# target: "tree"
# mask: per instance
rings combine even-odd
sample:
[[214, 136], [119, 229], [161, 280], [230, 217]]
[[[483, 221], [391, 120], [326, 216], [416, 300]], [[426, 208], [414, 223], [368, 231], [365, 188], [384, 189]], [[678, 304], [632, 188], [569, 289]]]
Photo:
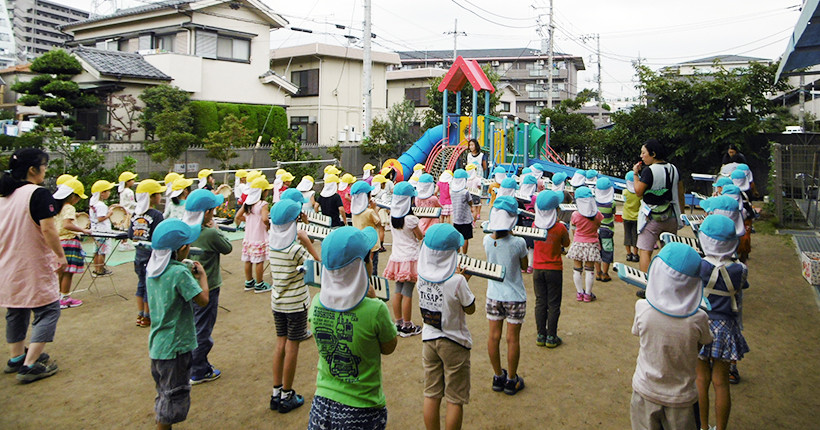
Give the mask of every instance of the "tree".
[[[424, 112], [422, 127], [426, 130], [442, 123], [443, 93], [438, 91], [438, 87], [443, 80], [443, 76], [429, 79], [429, 87], [426, 93], [426, 97], [429, 104], [429, 109]], [[474, 104], [472, 98], [472, 85], [468, 82], [461, 91], [462, 95], [461, 100], [461, 112], [456, 112], [456, 96], [451, 92], [448, 93], [448, 113], [456, 113], [463, 115], [472, 115], [472, 109], [476, 109], [479, 115], [484, 115], [485, 98], [484, 91], [479, 91], [477, 103]], [[500, 91], [497, 91], [500, 77], [492, 68], [489, 64], [485, 64], [482, 69], [496, 90], [490, 96], [490, 114], [494, 116], [498, 114], [497, 108], [501, 96]]]
[[572, 153], [578, 157], [578, 166], [580, 167], [584, 165], [590, 149], [589, 143], [594, 139], [595, 128], [593, 122], [586, 115], [571, 112], [580, 108], [585, 103], [595, 96], [595, 92], [588, 90], [581, 90], [575, 99], [562, 100], [554, 109], [544, 108], [540, 113], [542, 121], [546, 121], [546, 117], [550, 119], [550, 146], [558, 153]]
[[371, 127], [370, 135], [361, 145], [362, 152], [366, 155], [374, 156], [378, 159], [380, 164], [384, 161], [383, 157], [398, 155], [405, 151], [418, 137], [410, 127], [417, 121], [414, 103], [408, 99], [393, 105], [388, 109], [386, 118], [375, 118]]
[[55, 49], [44, 54], [34, 60], [30, 68], [33, 72], [41, 73], [27, 82], [19, 81], [12, 85], [11, 89], [16, 92], [24, 94], [18, 101], [26, 106], [37, 106], [44, 111], [53, 113], [54, 116], [42, 117], [37, 119], [38, 125], [41, 129], [50, 125], [63, 129], [67, 135], [73, 136], [78, 126], [73, 116], [76, 109], [94, 106], [100, 102], [95, 96], [83, 93], [76, 82], [71, 81], [72, 77], [82, 72], [83, 68], [78, 60], [62, 49]]
[[143, 108], [138, 106], [136, 98], [130, 94], [124, 94], [116, 95], [110, 94], [104, 105], [106, 106], [110, 120], [108, 124], [100, 127], [104, 130], [120, 137], [125, 136], [129, 142], [133, 134], [137, 133], [140, 129], [137, 127], [139, 115]]
[[196, 142], [196, 136], [192, 134], [191, 117], [188, 106], [183, 106], [180, 110], [168, 109], [154, 115], [152, 121], [156, 128], [156, 135], [158, 140], [151, 142], [146, 142], [145, 149], [150, 155], [153, 161], [160, 163], [169, 160], [169, 171], [172, 169], [175, 162], [190, 146]]
[[154, 140], [156, 137], [155, 135], [159, 120], [155, 117], [167, 110], [177, 109], [181, 109], [188, 106], [190, 101], [190, 94], [176, 87], [166, 84], [162, 84], [153, 87], [147, 88], [139, 97], [145, 105], [140, 116], [140, 125], [144, 128], [146, 135], [146, 139]]
[[[307, 161], [316, 159], [316, 157], [308, 151], [302, 149], [300, 141], [289, 138], [284, 140], [274, 137], [270, 139], [272, 144], [270, 154], [271, 160], [275, 163], [279, 161]], [[319, 163], [305, 163], [299, 164], [288, 165], [284, 167], [295, 177], [293, 183], [298, 184], [302, 177], [309, 174], [318, 180], [317, 173], [320, 167]], [[298, 135], [302, 132], [301, 127], [298, 132], [294, 132], [294, 135]]]
[[[239, 155], [232, 149], [246, 147], [252, 142], [253, 136], [253, 132], [247, 128], [248, 117], [237, 118], [230, 114], [223, 123], [221, 130], [209, 132], [207, 137], [203, 140], [205, 149], [208, 151], [207, 156], [219, 161], [221, 169], [227, 169], [231, 160]], [[227, 174], [223, 182], [227, 181]]]

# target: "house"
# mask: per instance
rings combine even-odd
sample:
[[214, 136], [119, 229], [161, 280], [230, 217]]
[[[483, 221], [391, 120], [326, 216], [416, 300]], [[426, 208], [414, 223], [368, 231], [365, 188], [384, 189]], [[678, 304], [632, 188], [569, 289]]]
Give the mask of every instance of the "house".
[[[300, 127], [305, 131], [301, 136], [302, 142], [321, 146], [332, 146], [337, 144], [354, 144], [361, 141], [363, 124], [362, 80], [363, 70], [363, 50], [357, 48], [314, 43], [305, 45], [280, 48], [270, 51], [270, 69], [276, 75], [293, 83], [298, 89], [295, 94], [286, 94], [287, 113], [291, 130]], [[387, 107], [387, 66], [399, 65], [399, 54], [372, 51], [372, 114], [374, 118], [385, 114]]]
[[23, 120], [33, 115], [41, 115], [48, 114], [37, 106], [26, 106], [18, 104], [17, 101], [21, 95], [11, 90], [10, 87], [18, 81], [27, 82], [38, 75], [30, 70], [31, 63], [27, 63], [0, 69], [0, 78], [6, 83], [2, 96], [2, 104], [0, 104], [0, 108], [14, 111], [16, 119]]
[[761, 58], [727, 54], [723, 55], [718, 55], [676, 64], [660, 69], [661, 74], [686, 76], [698, 74], [708, 74], [713, 73], [721, 67], [727, 70], [731, 70], [737, 68], [748, 68], [752, 62], [768, 65], [772, 63], [772, 60]]
[[[547, 99], [551, 96], [556, 106], [561, 100], [575, 98], [578, 91], [577, 72], [585, 69], [582, 57], [561, 53], [554, 53], [553, 86], [552, 92], [548, 88], [548, 72], [546, 68], [547, 56], [539, 51], [527, 48], [511, 48], [509, 49], [477, 49], [459, 50], [458, 54], [466, 59], [476, 60], [481, 66], [487, 66], [500, 75], [499, 86], [509, 85], [514, 91], [515, 103], [510, 105], [510, 112], [524, 120], [534, 122], [547, 105]], [[399, 52], [402, 70], [434, 67], [447, 69], [453, 63], [453, 52], [449, 50], [437, 51], [407, 51]]]
[[[804, 125], [804, 129], [816, 131], [820, 130], [820, 77], [820, 66], [810, 66], [805, 72], [804, 76], [784, 76], [788, 83], [792, 88], [789, 92], [775, 94], [772, 98], [773, 102], [788, 108], [790, 113], [798, 118], [804, 117], [805, 124], [794, 123], [789, 125]], [[801, 92], [803, 96], [803, 103], [801, 103]]]
[[610, 123], [611, 112], [605, 108], [595, 105], [591, 105], [587, 106], [583, 106], [579, 109], [573, 111], [572, 113], [584, 115], [585, 116], [592, 120], [596, 128], [603, 127]]

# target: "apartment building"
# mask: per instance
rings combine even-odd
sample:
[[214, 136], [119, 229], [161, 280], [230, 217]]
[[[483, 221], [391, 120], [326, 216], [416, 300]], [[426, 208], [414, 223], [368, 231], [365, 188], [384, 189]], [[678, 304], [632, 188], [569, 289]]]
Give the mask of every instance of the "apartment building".
[[689, 61], [676, 64], [660, 69], [661, 74], [686, 76], [698, 74], [708, 74], [716, 72], [720, 67], [729, 70], [739, 68], [748, 68], [750, 64], [754, 62], [764, 65], [770, 65], [773, 61], [769, 59], [728, 54], [730, 55], [723, 54]]
[[61, 32], [58, 27], [65, 24], [88, 19], [90, 15], [89, 12], [76, 8], [45, 0], [7, 0], [6, 4], [13, 32], [18, 62], [22, 63], [29, 62], [38, 56], [55, 48], [62, 47], [64, 43], [70, 40], [70, 36]]

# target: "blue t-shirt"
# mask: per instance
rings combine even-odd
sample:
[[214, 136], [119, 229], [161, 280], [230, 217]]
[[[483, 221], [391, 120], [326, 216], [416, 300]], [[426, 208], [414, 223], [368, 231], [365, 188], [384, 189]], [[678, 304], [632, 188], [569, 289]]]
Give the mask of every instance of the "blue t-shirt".
[[488, 288], [486, 297], [493, 300], [502, 301], [522, 302], [526, 301], [526, 292], [521, 274], [520, 259], [527, 257], [526, 243], [523, 238], [511, 235], [498, 239], [493, 239], [489, 234], [484, 236], [484, 246], [488, 261], [505, 267], [505, 276], [503, 282], [488, 280]]

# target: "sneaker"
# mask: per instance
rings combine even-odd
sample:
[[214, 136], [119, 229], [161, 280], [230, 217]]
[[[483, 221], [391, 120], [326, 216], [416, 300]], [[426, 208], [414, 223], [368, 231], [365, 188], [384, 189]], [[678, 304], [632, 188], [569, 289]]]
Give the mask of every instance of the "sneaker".
[[190, 377], [190, 385], [195, 385], [216, 380], [221, 376], [221, 371], [215, 368], [211, 367], [211, 370], [202, 377]]
[[139, 315], [138, 316], [136, 322], [136, 326], [141, 327], [142, 327], [143, 316]]
[[98, 272], [92, 271], [91, 276], [95, 278], [109, 276], [113, 274], [113, 271], [109, 269], [106, 269], [102, 272]]
[[397, 331], [401, 331], [401, 330], [403, 326], [403, 320], [397, 320], [395, 323], [395, 324]]
[[542, 335], [538, 334], [540, 335], [537, 335], [536, 345], [544, 347], [547, 341], [547, 336]]
[[399, 331], [399, 336], [404, 337], [409, 337], [417, 335], [421, 333], [422, 327], [411, 323], [410, 326], [403, 326]]
[[136, 324], [140, 327], [150, 327], [151, 325], [151, 319], [152, 318], [143, 316], [139, 322]]
[[730, 365], [729, 374], [729, 383], [732, 384], [738, 384], [740, 381], [740, 377], [736, 365]]
[[492, 390], [498, 392], [504, 391], [505, 386], [507, 381], [507, 370], [502, 368], [502, 375], [498, 376], [499, 375], [493, 375]]
[[596, 300], [598, 298], [593, 294], [583, 294], [583, 301], [586, 302], [591, 302]]
[[304, 403], [304, 399], [302, 395], [296, 394], [294, 390], [286, 391], [282, 390], [282, 396], [279, 402], [278, 409], [279, 413], [287, 413], [294, 409], [301, 407]]
[[515, 395], [519, 391], [524, 390], [525, 386], [523, 378], [519, 375], [514, 379], [507, 379], [503, 390], [505, 394], [510, 395]]
[[642, 299], [645, 299], [646, 297], [645, 290], [641, 289], [640, 289], [636, 292], [636, 296]]
[[270, 410], [277, 411], [278, 411], [279, 406], [280, 402], [280, 396], [276, 395], [278, 396], [271, 395], [270, 402]]
[[526, 273], [531, 274], [532, 274], [534, 269], [532, 268], [534, 267], [530, 266], [526, 269]]
[[583, 300], [584, 302], [584, 293], [576, 293], [576, 301], [582, 302]]
[[386, 252], [386, 248], [382, 245], [377, 251], [379, 253], [381, 253]]
[[245, 281], [244, 287], [244, 291], [251, 291], [255, 289], [255, 282], [252, 280], [248, 281]]
[[63, 309], [78, 307], [82, 305], [84, 303], [80, 300], [74, 299], [68, 296], [64, 297], [66, 298], [60, 299], [60, 308]]
[[58, 367], [56, 363], [50, 360], [44, 362], [37, 361], [31, 366], [21, 366], [16, 376], [17, 380], [23, 383], [29, 383], [52, 376], [58, 371]]
[[256, 284], [253, 289], [255, 294], [256, 293], [262, 293], [270, 291], [273, 287], [271, 285], [266, 283], [267, 282], [262, 282]]
[[[13, 362], [10, 358], [8, 361], [4, 369], [4, 373], [9, 374], [14, 373], [18, 373], [22, 367], [25, 359], [25, 355], [17, 362]], [[37, 362], [46, 364], [50, 359], [49, 355], [45, 353], [41, 353], [41, 354], [36, 361]]]
[[562, 340], [560, 337], [554, 336], [547, 336], [545, 346], [548, 348], [554, 348], [562, 344]]

